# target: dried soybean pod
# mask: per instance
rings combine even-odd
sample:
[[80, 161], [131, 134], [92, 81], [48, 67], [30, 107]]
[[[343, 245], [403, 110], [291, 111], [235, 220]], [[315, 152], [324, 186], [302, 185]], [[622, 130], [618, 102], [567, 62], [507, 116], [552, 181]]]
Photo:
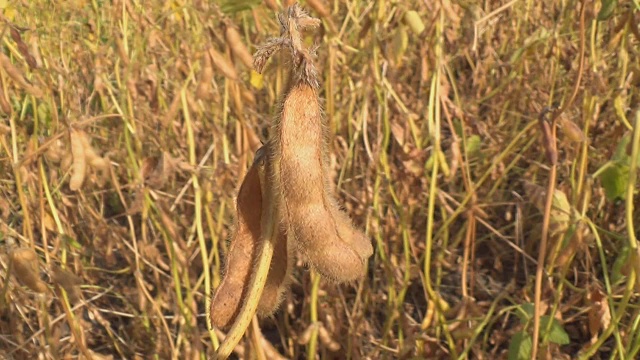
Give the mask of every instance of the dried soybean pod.
[[225, 32], [225, 37], [226, 41], [232, 52], [248, 69], [252, 69], [253, 65], [253, 58], [252, 56], [243, 42], [240, 34], [236, 28], [231, 24], [227, 22]]
[[338, 29], [331, 18], [331, 11], [325, 5], [323, 0], [307, 0], [307, 5], [312, 8], [317, 12], [320, 17], [325, 19], [328, 25], [331, 32], [336, 33]]
[[206, 54], [203, 57], [203, 62], [204, 61], [200, 76], [196, 90], [196, 99], [208, 100], [211, 95], [211, 81], [213, 77], [213, 67], [211, 57]]
[[264, 0], [265, 5], [269, 8], [274, 11], [277, 11], [278, 9], [278, 5], [275, 0]]
[[98, 154], [93, 147], [87, 134], [80, 131], [76, 133], [83, 146], [86, 163], [103, 171], [107, 166], [107, 161]]
[[[262, 198], [259, 173], [263, 160], [262, 153], [259, 149], [255, 160], [245, 176], [237, 197], [237, 205], [236, 228], [232, 238], [226, 262], [224, 278], [212, 298], [210, 315], [212, 324], [220, 329], [225, 330], [229, 328], [238, 314], [246, 297], [247, 287], [250, 281], [255, 261], [260, 251]], [[277, 284], [284, 284], [288, 272], [286, 259], [281, 259], [283, 245], [286, 256], [286, 232], [282, 231], [279, 235], [275, 248], [270, 271], [267, 277], [265, 289], [262, 296], [267, 300], [262, 305], [262, 297], [259, 306], [261, 313], [269, 315], [277, 308], [280, 296]], [[275, 291], [275, 295], [270, 294]]]
[[0, 53], [0, 68], [4, 70], [7, 74], [18, 86], [22, 88], [35, 97], [40, 98], [44, 95], [43, 91], [39, 88], [34, 86], [27, 81], [21, 73], [16, 66], [13, 65], [8, 57], [2, 53]]
[[210, 57], [214, 66], [226, 77], [231, 80], [237, 80], [238, 78], [237, 72], [235, 68], [231, 62], [222, 54], [212, 47], [208, 51]]
[[278, 158], [280, 163], [280, 174], [276, 174], [280, 179], [282, 186], [284, 210], [299, 251], [311, 265], [322, 275], [334, 281], [343, 282], [353, 281], [363, 276], [366, 271], [366, 265], [361, 255], [351, 246], [353, 233], [351, 228], [338, 216], [339, 212], [327, 186], [326, 155], [327, 127], [323, 120], [319, 100], [313, 85], [302, 80], [304, 78], [292, 76], [293, 81], [300, 79], [298, 83], [293, 85], [284, 99], [280, 121], [275, 125], [274, 148], [273, 156]]
[[258, 171], [259, 161], [254, 161], [244, 178], [237, 197], [237, 210], [235, 231], [232, 237], [226, 261], [224, 277], [212, 298], [210, 315], [212, 324], [221, 329], [227, 329], [232, 323], [241, 308], [241, 302], [251, 275], [252, 263], [260, 237], [261, 206], [262, 202]]
[[1, 76], [0, 79], [0, 108], [5, 114], [10, 115], [12, 112], [12, 107], [9, 102], [3, 89], [3, 84], [4, 86]]
[[22, 39], [19, 31], [14, 27], [10, 25], [10, 33], [13, 40], [15, 41], [19, 51], [20, 52], [31, 69], [36, 69], [38, 66], [34, 57], [30, 53], [28, 47]]
[[317, 12], [319, 16], [324, 18], [329, 17], [331, 13], [330, 12], [321, 0], [307, 0], [307, 4]]
[[359, 256], [365, 261], [373, 254], [373, 247], [370, 239], [361, 231], [354, 226], [351, 220], [345, 212], [339, 209], [337, 204], [331, 208], [332, 215], [336, 220], [338, 233], [342, 239], [346, 239]]
[[328, 158], [328, 125], [323, 117], [317, 91], [319, 87], [315, 68], [308, 50], [302, 48], [301, 30], [318, 26], [319, 21], [310, 17], [298, 5], [294, 5], [279, 17], [283, 36], [269, 41], [257, 51], [254, 62], [255, 70], [260, 71], [269, 57], [276, 51], [283, 48], [289, 48], [293, 57], [289, 87], [281, 100], [280, 113], [273, 125], [268, 170], [273, 188], [281, 192], [283, 217], [289, 224], [290, 235], [305, 260], [323, 276], [338, 282], [353, 281], [363, 276], [366, 271], [366, 260], [373, 250], [369, 241], [361, 232], [354, 228], [347, 216], [338, 207], [330, 186]]
[[73, 192], [79, 190], [83, 184], [86, 173], [86, 167], [87, 167], [85, 150], [82, 138], [83, 134], [81, 131], [74, 130], [70, 130], [71, 153], [73, 157], [72, 168], [72, 172], [69, 183], [70, 188]]

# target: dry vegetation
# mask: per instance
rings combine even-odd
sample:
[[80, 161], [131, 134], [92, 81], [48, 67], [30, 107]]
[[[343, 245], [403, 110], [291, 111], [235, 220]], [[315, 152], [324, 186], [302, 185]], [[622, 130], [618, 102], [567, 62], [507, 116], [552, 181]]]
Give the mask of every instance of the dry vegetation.
[[[234, 355], [244, 358], [497, 359], [551, 358], [631, 359], [640, 356], [640, 258], [636, 242], [639, 205], [635, 177], [639, 161], [640, 5], [637, 1], [400, 1], [308, 0], [302, 3], [323, 24], [302, 40], [306, 48], [317, 44], [319, 92], [329, 130], [325, 185], [308, 190], [335, 194], [355, 228], [337, 206], [304, 216], [292, 207], [288, 218], [338, 219], [350, 237], [363, 229], [375, 247], [364, 279], [342, 285], [319, 276], [335, 269], [306, 258], [326, 253], [307, 245], [291, 265], [281, 263], [261, 313], [283, 301], [274, 316], [253, 323]], [[264, 170], [253, 160], [257, 149], [274, 136], [271, 124], [284, 110], [280, 107], [292, 62], [286, 51], [274, 52], [261, 75], [253, 70], [252, 53], [281, 31], [275, 15], [288, 0], [199, 1], [0, 0], [0, 359], [62, 358], [127, 359], [207, 358], [225, 337], [225, 332], [208, 328], [207, 310], [212, 293], [222, 282], [231, 236], [243, 236], [251, 252], [256, 215], [243, 201], [240, 183], [249, 170], [247, 193], [266, 195], [260, 187]], [[288, 242], [273, 255], [291, 253]], [[247, 266], [238, 281], [245, 285]], [[314, 146], [298, 138], [298, 146]]]

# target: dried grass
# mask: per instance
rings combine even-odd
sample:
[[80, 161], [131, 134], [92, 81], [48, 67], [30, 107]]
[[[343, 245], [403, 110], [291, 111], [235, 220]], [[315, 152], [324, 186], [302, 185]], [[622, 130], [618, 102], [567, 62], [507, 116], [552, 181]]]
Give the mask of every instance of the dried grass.
[[[629, 173], [637, 170], [637, 110], [640, 80], [638, 13], [635, 2], [618, 2], [608, 16], [607, 1], [584, 1], [584, 32], [580, 27], [580, 1], [557, 2], [505, 1], [494, 2], [442, 1], [373, 2], [316, 0], [305, 5], [323, 24], [300, 42], [305, 49], [317, 45], [317, 91], [327, 122], [327, 188], [353, 222], [373, 243], [375, 250], [362, 280], [344, 285], [325, 280], [300, 261], [293, 264], [291, 286], [276, 314], [250, 329], [235, 354], [242, 357], [331, 358], [506, 358], [513, 339], [532, 334], [533, 322], [527, 312], [536, 297], [536, 269], [542, 232], [550, 235], [540, 268], [538, 312], [555, 318], [570, 339], [564, 346], [545, 329], [556, 322], [540, 321], [540, 358], [637, 358], [640, 348], [637, 273], [640, 269], [637, 244], [638, 188]], [[236, 193], [258, 147], [274, 135], [269, 125], [276, 116], [292, 64], [283, 48], [292, 44], [274, 40], [262, 74], [248, 70], [243, 47], [251, 54], [282, 30], [271, 0], [237, 12], [222, 13], [244, 2], [171, 1], [157, 2], [0, 1], [0, 242], [14, 242], [20, 254], [0, 250], [0, 358], [202, 358], [212, 354], [226, 334], [207, 328], [207, 301], [221, 283], [235, 219]], [[565, 197], [569, 213], [540, 199], [559, 192]], [[562, 108], [557, 135], [550, 115], [538, 121], [543, 110]], [[298, 76], [312, 78], [306, 68]]]

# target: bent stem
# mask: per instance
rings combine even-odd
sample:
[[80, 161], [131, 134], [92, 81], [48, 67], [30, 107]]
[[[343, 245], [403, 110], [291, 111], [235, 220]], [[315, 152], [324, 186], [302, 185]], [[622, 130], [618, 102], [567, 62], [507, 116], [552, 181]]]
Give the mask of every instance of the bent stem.
[[235, 347], [240, 341], [245, 333], [255, 314], [266, 282], [274, 249], [274, 245], [277, 240], [279, 220], [278, 219], [278, 204], [271, 187], [267, 185], [268, 178], [265, 174], [265, 166], [260, 166], [258, 170], [260, 179], [261, 190], [264, 197], [262, 208], [261, 228], [262, 244], [250, 283], [248, 292], [246, 296], [246, 301], [243, 305], [237, 318], [228, 333], [227, 336], [218, 349], [215, 358], [220, 360], [227, 359]]
[[[542, 278], [545, 276], [544, 271], [544, 261], [546, 257], [547, 249], [547, 243], [549, 240], [549, 226], [551, 219], [551, 209], [553, 205], [553, 195], [556, 191], [557, 163], [556, 120], [557, 116], [553, 116], [550, 133], [545, 135], [545, 139], [548, 151], [548, 159], [551, 163], [551, 169], [549, 173], [543, 219], [542, 220], [542, 233], [540, 241], [540, 247], [538, 251], [538, 263], [536, 266], [536, 278], [534, 294], [533, 339], [533, 343], [531, 349], [531, 360], [537, 359], [539, 336], [540, 338], [540, 318], [542, 315], [541, 303], [542, 299]], [[539, 116], [540, 125], [544, 123], [545, 110]]]
[[[571, 107], [579, 91], [585, 63], [585, 13], [586, 7], [585, 0], [581, 0], [580, 17], [580, 51], [579, 64], [577, 76], [571, 96], [566, 104], [558, 111], [553, 116], [551, 126], [551, 137], [546, 139], [548, 145], [551, 145], [551, 150], [554, 155], [551, 160], [551, 167], [546, 196], [545, 210], [543, 220], [542, 234], [536, 270], [534, 301], [534, 316], [533, 339], [531, 354], [531, 360], [536, 360], [539, 344], [541, 305], [542, 281], [549, 231], [550, 215], [556, 185], [557, 169], [557, 152], [556, 129], [556, 122], [560, 115], [567, 109]], [[544, 123], [544, 111], [539, 120], [541, 125]]]

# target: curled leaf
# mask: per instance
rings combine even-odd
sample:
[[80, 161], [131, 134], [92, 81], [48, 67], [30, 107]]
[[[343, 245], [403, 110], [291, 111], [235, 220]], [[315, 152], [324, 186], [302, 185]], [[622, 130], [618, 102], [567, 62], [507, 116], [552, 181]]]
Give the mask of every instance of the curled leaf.
[[582, 142], [586, 141], [586, 137], [580, 128], [572, 121], [565, 116], [561, 116], [559, 121], [563, 131], [566, 136], [571, 140], [575, 142]]
[[40, 278], [39, 264], [38, 257], [34, 250], [27, 248], [15, 248], [10, 251], [9, 255], [12, 262], [12, 267], [13, 273], [20, 283], [24, 284], [32, 290], [39, 293], [45, 293], [48, 289], [45, 283]]
[[611, 313], [606, 295], [599, 289], [595, 288], [589, 293], [588, 300], [590, 304], [588, 315], [588, 326], [592, 343], [596, 341], [598, 336], [599, 332], [609, 327], [611, 320]]
[[[570, 204], [565, 193], [563, 191], [556, 189], [553, 195], [550, 219], [550, 231], [553, 233], [561, 233], [566, 231], [569, 227], [572, 216], [578, 216], [577, 211]], [[533, 183], [526, 181], [524, 184], [526, 195], [540, 212], [544, 213], [545, 209], [546, 195], [546, 189]]]

